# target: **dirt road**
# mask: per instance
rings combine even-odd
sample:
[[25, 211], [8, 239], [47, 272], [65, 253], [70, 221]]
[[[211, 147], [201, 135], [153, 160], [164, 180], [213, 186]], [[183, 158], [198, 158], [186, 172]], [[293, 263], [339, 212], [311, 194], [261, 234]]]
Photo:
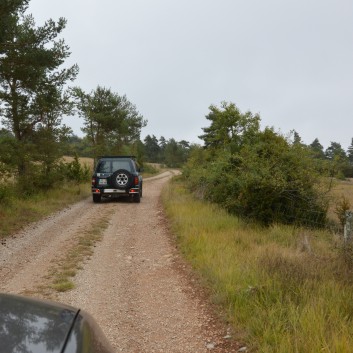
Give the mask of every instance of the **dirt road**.
[[144, 194], [140, 204], [124, 202], [103, 202], [99, 204], [93, 204], [91, 199], [85, 200], [50, 217], [0, 244], [0, 291], [13, 293], [44, 296], [37, 290], [46, 283], [48, 272], [53, 261], [71, 248], [73, 235], [82, 232], [90, 227], [101, 214], [109, 214], [109, 225], [104, 233], [103, 240], [95, 245], [93, 257], [86, 261], [74, 280], [76, 289], [56, 295], [54, 299], [85, 309], [94, 316], [111, 342], [118, 352], [165, 352], [236, 352], [238, 347], [229, 341], [229, 332], [212, 317], [208, 306], [188, 273], [187, 267], [180, 258], [170, 237], [159, 201], [161, 189], [174, 172], [167, 172], [162, 175], [144, 181]]

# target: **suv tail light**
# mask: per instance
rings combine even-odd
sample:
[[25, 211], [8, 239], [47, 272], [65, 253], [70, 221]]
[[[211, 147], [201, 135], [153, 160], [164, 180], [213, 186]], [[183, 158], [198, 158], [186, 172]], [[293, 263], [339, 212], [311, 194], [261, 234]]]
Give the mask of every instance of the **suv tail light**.
[[94, 178], [92, 178], [92, 186], [94, 186], [96, 182], [96, 179]]
[[134, 178], [134, 185], [138, 185], [139, 183], [139, 179], [136, 175]]

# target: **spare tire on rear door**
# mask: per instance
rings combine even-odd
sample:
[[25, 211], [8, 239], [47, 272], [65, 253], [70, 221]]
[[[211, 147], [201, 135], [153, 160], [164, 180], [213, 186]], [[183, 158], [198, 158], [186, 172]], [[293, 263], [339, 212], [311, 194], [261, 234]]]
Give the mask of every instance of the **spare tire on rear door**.
[[111, 182], [114, 187], [118, 189], [125, 189], [130, 188], [133, 184], [133, 178], [132, 174], [128, 171], [124, 169], [121, 169], [114, 172], [111, 177]]

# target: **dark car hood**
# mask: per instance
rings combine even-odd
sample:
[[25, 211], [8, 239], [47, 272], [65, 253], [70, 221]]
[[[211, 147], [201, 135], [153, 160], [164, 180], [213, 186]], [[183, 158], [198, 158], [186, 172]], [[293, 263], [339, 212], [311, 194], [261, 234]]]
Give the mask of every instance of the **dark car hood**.
[[0, 353], [45, 353], [49, 352], [54, 353], [61, 353], [64, 347], [75, 320], [78, 313], [78, 309], [63, 305], [55, 305], [45, 301], [31, 300], [33, 299], [4, 294], [0, 294]]

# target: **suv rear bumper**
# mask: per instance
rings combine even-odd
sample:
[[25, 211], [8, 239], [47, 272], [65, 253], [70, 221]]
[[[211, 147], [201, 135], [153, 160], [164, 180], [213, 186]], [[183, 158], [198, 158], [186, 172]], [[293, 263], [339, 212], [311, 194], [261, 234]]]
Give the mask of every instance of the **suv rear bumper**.
[[99, 194], [103, 196], [106, 195], [122, 195], [139, 194], [140, 190], [139, 188], [131, 188], [126, 190], [122, 189], [108, 189], [92, 188], [92, 194]]

